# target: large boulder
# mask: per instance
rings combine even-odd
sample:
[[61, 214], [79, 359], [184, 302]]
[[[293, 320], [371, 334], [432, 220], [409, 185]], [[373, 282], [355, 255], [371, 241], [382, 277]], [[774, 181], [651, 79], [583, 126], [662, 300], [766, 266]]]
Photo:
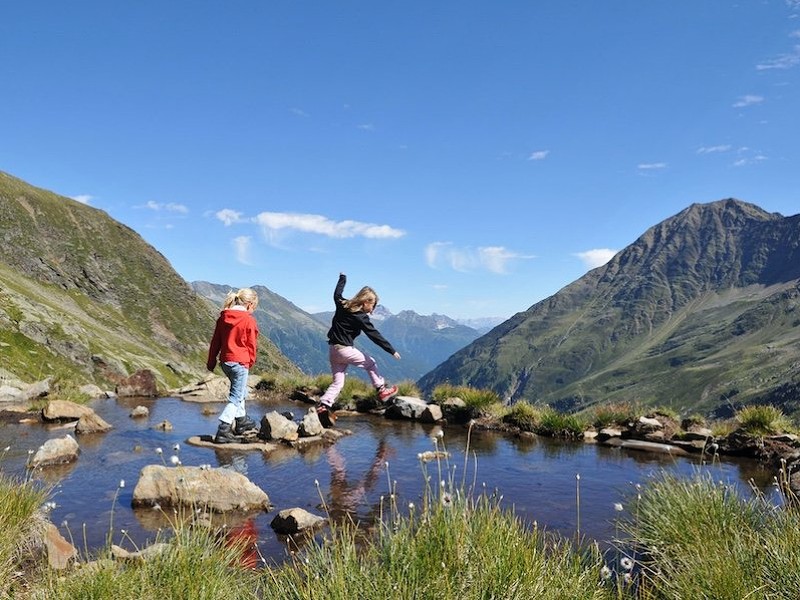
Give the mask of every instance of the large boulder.
[[93, 410], [87, 406], [68, 401], [60, 400], [51, 400], [46, 404], [42, 410], [42, 420], [50, 422], [61, 422], [76, 421], [84, 416], [94, 414]]
[[159, 395], [156, 378], [152, 371], [148, 369], [143, 369], [136, 372], [129, 377], [123, 379], [116, 385], [116, 394], [121, 397], [155, 397]]
[[148, 465], [142, 469], [139, 480], [133, 492], [132, 507], [170, 506], [174, 507], [201, 508], [214, 512], [269, 510], [271, 507], [268, 495], [245, 476], [232, 470], [223, 468], [180, 467], [168, 467], [160, 465]]

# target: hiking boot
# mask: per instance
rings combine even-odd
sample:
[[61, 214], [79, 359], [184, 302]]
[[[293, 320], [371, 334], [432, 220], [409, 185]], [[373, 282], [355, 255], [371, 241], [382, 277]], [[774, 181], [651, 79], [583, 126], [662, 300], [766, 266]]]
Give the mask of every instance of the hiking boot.
[[323, 404], [319, 404], [316, 409], [317, 411], [317, 415], [321, 423], [324, 428], [330, 428], [334, 426], [336, 421], [336, 417], [331, 408]]
[[218, 429], [214, 438], [214, 443], [220, 444], [240, 442], [234, 433], [232, 425], [220, 421]]
[[378, 396], [381, 403], [387, 403], [397, 395], [398, 391], [398, 386], [394, 385], [390, 387], [383, 386], [378, 389]]
[[234, 433], [237, 435], [241, 435], [249, 431], [258, 429], [258, 424], [252, 419], [246, 415], [242, 417], [236, 417], [235, 422], [233, 426]]

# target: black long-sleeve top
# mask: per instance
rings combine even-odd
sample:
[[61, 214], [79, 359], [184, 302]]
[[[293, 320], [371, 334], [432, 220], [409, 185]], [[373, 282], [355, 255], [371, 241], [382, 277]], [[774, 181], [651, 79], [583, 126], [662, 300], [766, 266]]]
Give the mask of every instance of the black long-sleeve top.
[[369, 314], [363, 311], [353, 312], [343, 307], [343, 303], [347, 300], [342, 296], [346, 282], [346, 275], [340, 274], [333, 296], [335, 305], [335, 311], [330, 328], [327, 335], [329, 345], [339, 344], [353, 347], [355, 338], [362, 332], [377, 345], [388, 353], [393, 355], [396, 351], [392, 345], [381, 334], [370, 321]]

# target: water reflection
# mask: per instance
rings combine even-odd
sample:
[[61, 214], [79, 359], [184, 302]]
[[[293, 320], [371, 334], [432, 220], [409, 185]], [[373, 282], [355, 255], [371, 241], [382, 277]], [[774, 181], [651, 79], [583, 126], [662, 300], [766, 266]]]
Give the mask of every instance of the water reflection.
[[[345, 516], [352, 516], [357, 514], [362, 506], [368, 503], [368, 493], [373, 489], [386, 462], [392, 453], [391, 449], [384, 436], [378, 441], [372, 461], [364, 473], [347, 473], [347, 460], [335, 445], [328, 446], [325, 450], [327, 461], [331, 469], [328, 509], [331, 518], [340, 519]], [[376, 512], [374, 505], [369, 512]]]

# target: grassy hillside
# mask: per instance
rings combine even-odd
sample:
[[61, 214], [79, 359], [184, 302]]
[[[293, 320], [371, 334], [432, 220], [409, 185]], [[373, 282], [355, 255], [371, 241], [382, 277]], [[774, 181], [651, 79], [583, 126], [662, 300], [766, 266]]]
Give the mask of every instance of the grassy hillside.
[[419, 381], [425, 391], [443, 381], [493, 390], [510, 402], [521, 400], [550, 404], [562, 410], [575, 410], [600, 402], [621, 401], [670, 406], [681, 412], [720, 413], [747, 402], [780, 403], [790, 414], [800, 408], [800, 398], [796, 398], [800, 377], [800, 219], [767, 213], [752, 205], [730, 200], [693, 206], [649, 230], [609, 262], [503, 324], [458, 353]]
[[[55, 375], [81, 382], [108, 384], [141, 368], [152, 369], [166, 388], [181, 384], [203, 373], [208, 342], [218, 311], [194, 293], [190, 286], [177, 274], [166, 259], [131, 229], [117, 222], [102, 211], [30, 185], [0, 171], [0, 350], [5, 369], [25, 382]], [[293, 370], [294, 366], [265, 338], [257, 368]]]

